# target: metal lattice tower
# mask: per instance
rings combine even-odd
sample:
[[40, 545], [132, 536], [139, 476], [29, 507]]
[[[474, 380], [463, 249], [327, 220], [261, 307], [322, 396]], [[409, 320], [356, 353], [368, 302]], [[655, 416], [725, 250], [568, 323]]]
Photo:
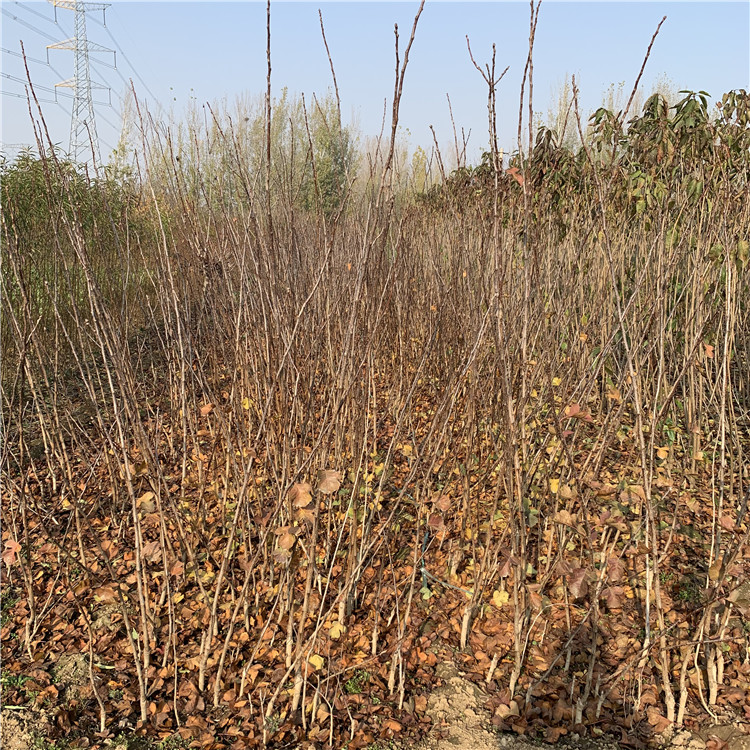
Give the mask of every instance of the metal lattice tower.
[[86, 32], [86, 12], [95, 10], [104, 12], [110, 4], [77, 0], [49, 0], [55, 7], [74, 11], [75, 15], [74, 37], [48, 46], [47, 49], [70, 50], [74, 52], [74, 76], [64, 81], [57, 83], [56, 87], [71, 88], [73, 92], [69, 153], [71, 159], [77, 162], [89, 161], [92, 156], [98, 164], [100, 159], [92, 89], [107, 89], [108, 87], [91, 80], [89, 57], [90, 52], [115, 52], [110, 49], [89, 41]]

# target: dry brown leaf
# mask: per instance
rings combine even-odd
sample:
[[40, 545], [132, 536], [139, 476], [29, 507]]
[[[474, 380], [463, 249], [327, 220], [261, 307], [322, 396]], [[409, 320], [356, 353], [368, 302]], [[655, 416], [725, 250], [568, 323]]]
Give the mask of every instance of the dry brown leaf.
[[572, 570], [572, 571], [568, 577], [568, 585], [571, 592], [576, 599], [584, 598], [588, 592], [588, 572], [586, 568], [579, 567]]
[[734, 519], [726, 515], [720, 516], [719, 522], [722, 528], [728, 531], [733, 531], [735, 528], [735, 524]]
[[520, 173], [517, 167], [512, 167], [506, 170], [506, 174], [509, 174], [519, 185], [523, 186], [524, 182], [524, 177]]
[[562, 697], [560, 697], [553, 708], [552, 713], [553, 720], [556, 722], [560, 722], [564, 720], [568, 720], [572, 719], [573, 713], [572, 706]]
[[136, 501], [137, 506], [142, 513], [145, 514], [153, 513], [156, 509], [156, 504], [154, 501], [155, 495], [152, 491], [147, 491], [140, 497]]
[[596, 497], [609, 497], [613, 495], [617, 492], [617, 486], [609, 484], [603, 484], [596, 481], [595, 492]]
[[554, 744], [559, 740], [561, 736], [567, 734], [567, 728], [563, 727], [547, 727], [545, 730], [545, 742]]
[[12, 538], [7, 540], [2, 555], [2, 560], [10, 567], [16, 559], [17, 554], [21, 549], [22, 545], [13, 539]]
[[313, 524], [315, 519], [315, 515], [313, 511], [309, 508], [301, 508], [296, 511], [295, 517], [300, 524], [306, 523]]
[[95, 601], [102, 603], [112, 603], [118, 601], [116, 590], [113, 584], [108, 584], [98, 588], [94, 591]]
[[593, 421], [590, 412], [581, 408], [580, 404], [574, 403], [565, 408], [565, 416], [571, 418], [576, 418], [589, 423]]
[[435, 529], [440, 529], [443, 525], [443, 519], [442, 515], [435, 513], [431, 513], [428, 519], [428, 524], [430, 528]]
[[294, 484], [289, 492], [289, 496], [292, 503], [295, 508], [306, 508], [312, 501], [312, 488], [310, 484], [306, 482]]
[[620, 597], [622, 595], [623, 591], [622, 587], [608, 587], [603, 590], [602, 595], [606, 602], [607, 608], [610, 610], [620, 609], [622, 605]]
[[659, 734], [663, 732], [673, 724], [654, 707], [649, 707], [647, 710], [647, 716], [649, 724], [653, 727], [655, 732]]
[[447, 495], [442, 495], [436, 500], [435, 504], [438, 509], [443, 512], [447, 512], [449, 510], [451, 503], [450, 497]]
[[708, 574], [711, 581], [718, 581], [721, 575], [722, 565], [721, 559], [717, 559], [709, 568]]
[[563, 509], [558, 511], [555, 515], [553, 520], [557, 523], [569, 526], [574, 526], [576, 518], [568, 510]]
[[623, 399], [618, 388], [613, 386], [607, 388], [606, 393], [607, 398], [614, 401], [619, 402]]
[[609, 578], [612, 582], [618, 582], [622, 580], [625, 574], [625, 564], [621, 558], [612, 556], [607, 559], [607, 570]]
[[559, 489], [560, 496], [564, 499], [572, 499], [575, 497], [576, 493], [575, 489], [568, 484], [562, 484]]
[[319, 475], [319, 482], [318, 491], [324, 494], [333, 494], [340, 488], [342, 476], [341, 471], [331, 470], [322, 470]]

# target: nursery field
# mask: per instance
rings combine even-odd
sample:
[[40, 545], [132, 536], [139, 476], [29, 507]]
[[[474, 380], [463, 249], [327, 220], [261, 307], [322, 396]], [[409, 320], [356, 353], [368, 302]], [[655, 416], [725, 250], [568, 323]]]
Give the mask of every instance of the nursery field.
[[[398, 142], [398, 114], [411, 41], [397, 69], [391, 128], [376, 144], [362, 144], [343, 126], [336, 94], [311, 101], [272, 97], [244, 119], [217, 109], [208, 118], [163, 128], [139, 110], [129, 159], [88, 174], [47, 147], [2, 165], [2, 717], [34, 747], [225, 748], [390, 748], [450, 732], [427, 704], [455, 670], [479, 687], [490, 726], [536, 740], [609, 736], [626, 747], [645, 748], [670, 727], [698, 729], [714, 722], [750, 726], [750, 99], [745, 91], [728, 92], [710, 107], [705, 93], [684, 92], [672, 104], [656, 93], [637, 111], [580, 113], [574, 84], [566, 117], [575, 146], [548, 128], [519, 127], [519, 150], [503, 156], [493, 135], [481, 164], [446, 170], [447, 159], [410, 157]], [[500, 73], [486, 67], [490, 122]]]

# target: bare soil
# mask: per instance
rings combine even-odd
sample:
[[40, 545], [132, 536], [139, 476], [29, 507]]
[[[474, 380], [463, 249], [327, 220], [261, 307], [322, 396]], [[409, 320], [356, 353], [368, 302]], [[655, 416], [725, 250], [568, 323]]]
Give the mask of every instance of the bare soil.
[[45, 736], [49, 728], [48, 718], [45, 716], [44, 712], [31, 707], [14, 710], [8, 707], [3, 707], [0, 716], [0, 746], [4, 750], [29, 750], [37, 746], [40, 738]]
[[[464, 677], [454, 665], [445, 663], [437, 667], [439, 677], [443, 679], [443, 684], [433, 692], [428, 701], [427, 712], [433, 722], [433, 729], [430, 734], [415, 750], [537, 750], [545, 744], [512, 734], [499, 732], [493, 727], [491, 714], [483, 707], [487, 697], [482, 688]], [[658, 739], [660, 750], [750, 750], [750, 727], [741, 724], [733, 725], [710, 726], [698, 732], [666, 730]], [[622, 746], [615, 739], [606, 737], [594, 738], [582, 738], [577, 733], [561, 737], [560, 745], [571, 750], [618, 750]]]

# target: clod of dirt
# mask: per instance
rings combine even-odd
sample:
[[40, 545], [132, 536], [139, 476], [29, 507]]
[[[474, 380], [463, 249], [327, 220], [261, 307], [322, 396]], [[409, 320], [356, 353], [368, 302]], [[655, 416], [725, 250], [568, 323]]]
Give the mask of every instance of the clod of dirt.
[[489, 728], [489, 714], [481, 707], [486, 697], [480, 687], [463, 678], [454, 665], [445, 663], [438, 665], [436, 673], [443, 681], [443, 685], [434, 690], [428, 701], [427, 714], [433, 721], [433, 733], [440, 736], [429, 736], [420, 746], [422, 750], [455, 750], [456, 748], [468, 750], [497, 750], [499, 737]]
[[88, 657], [83, 654], [64, 654], [60, 655], [55, 666], [52, 671], [53, 678], [56, 684], [65, 690], [66, 700], [77, 700], [87, 696], [90, 692], [89, 670]]
[[750, 750], [750, 737], [745, 728], [731, 725], [717, 725], [702, 729], [695, 733], [683, 730], [668, 730], [660, 736], [662, 750], [705, 750], [712, 747], [724, 750]]
[[22, 707], [16, 708], [4, 707], [0, 713], [0, 746], [5, 750], [28, 750], [36, 745], [39, 739], [45, 736], [49, 728], [49, 723], [44, 713], [37, 709], [29, 707]]
[[[419, 746], [418, 750], [539, 750], [541, 745], [509, 733], [500, 733], [491, 725], [489, 712], [483, 707], [487, 696], [482, 688], [464, 678], [454, 665], [447, 663], [437, 665], [436, 675], [443, 680], [443, 685], [435, 690], [428, 701], [427, 712], [433, 722], [433, 731]], [[566, 738], [561, 745], [578, 750], [618, 750], [617, 743], [604, 739], [582, 739], [574, 735]], [[513, 700], [508, 710], [518, 710]]]
[[122, 620], [120, 607], [116, 604], [106, 604], [98, 609], [96, 616], [92, 623], [92, 627], [95, 631], [106, 630], [112, 632], [119, 630], [124, 624]]
[[[573, 750], [619, 750], [621, 747], [617, 742], [607, 736], [597, 737], [581, 737], [578, 733], [574, 732], [564, 736], [561, 740], [559, 746]], [[540, 746], [537, 744], [537, 750]]]
[[704, 740], [688, 731], [678, 731], [666, 746], [670, 750], [705, 750], [706, 744]]
[[721, 743], [726, 743], [726, 750], [750, 750], [750, 735], [748, 726], [746, 723], [740, 726], [730, 725], [720, 725], [706, 728], [699, 731], [698, 736], [705, 741], [708, 747], [713, 740], [714, 746], [721, 747]]

